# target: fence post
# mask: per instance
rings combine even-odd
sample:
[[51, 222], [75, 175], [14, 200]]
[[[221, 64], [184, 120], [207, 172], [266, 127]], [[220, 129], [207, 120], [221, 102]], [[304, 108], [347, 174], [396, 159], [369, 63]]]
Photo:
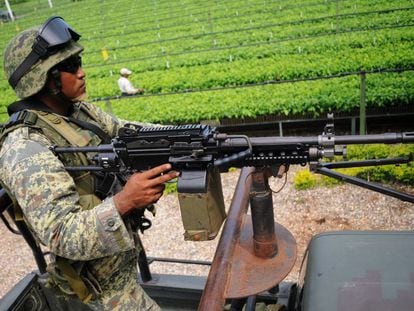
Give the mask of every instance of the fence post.
[[360, 135], [365, 135], [366, 133], [366, 75], [365, 71], [361, 71], [360, 74], [361, 75], [360, 92]]
[[339, 9], [340, 11], [339, 4], [339, 0], [336, 0], [336, 17], [335, 21], [336, 23], [335, 28], [335, 32], [339, 32]]
[[11, 20], [14, 21], [15, 19], [15, 17], [11, 8], [8, 0], [5, 0], [5, 4], [9, 15]]
[[356, 133], [356, 117], [352, 117], [351, 120], [351, 135], [355, 135]]

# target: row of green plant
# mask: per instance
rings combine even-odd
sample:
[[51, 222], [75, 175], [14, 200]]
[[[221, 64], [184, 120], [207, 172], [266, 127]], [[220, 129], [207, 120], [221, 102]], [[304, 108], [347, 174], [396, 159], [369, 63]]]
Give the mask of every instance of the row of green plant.
[[[367, 31], [377, 32], [380, 28], [401, 27], [405, 25], [412, 25], [412, 11], [390, 13], [385, 15], [372, 15], [364, 20], [357, 20], [353, 17], [343, 21], [339, 30], [335, 27], [333, 27], [331, 22], [335, 22], [335, 18], [299, 25], [286, 25], [269, 27], [233, 32], [217, 33], [213, 35], [199, 36], [191, 37], [187, 34], [181, 37], [183, 39], [159, 41], [156, 37], [150, 38], [146, 41], [142, 39], [147, 44], [134, 44], [134, 38], [123, 38], [122, 45], [126, 48], [120, 48], [112, 50], [108, 50], [109, 58], [105, 63], [101, 55], [103, 44], [98, 40], [92, 45], [87, 42], [88, 49], [84, 55], [86, 61], [89, 66], [101, 66], [105, 64], [111, 65], [112, 62], [118, 62], [130, 59], [138, 60], [156, 55], [161, 56], [167, 56], [171, 54], [200, 51], [208, 49], [221, 49], [266, 44], [273, 42], [276, 44], [280, 42], [301, 40], [314, 37], [321, 39], [320, 37], [343, 33]], [[171, 38], [180, 38], [178, 35]], [[347, 41], [351, 42], [351, 38]]]
[[[345, 14], [353, 14], [361, 12], [370, 12], [383, 9], [392, 9], [413, 6], [408, 1], [399, 1], [391, 4], [384, 1], [369, 2], [365, 1], [357, 5], [349, 1], [345, 2], [339, 9], [334, 5], [329, 4], [333, 2], [325, 2], [319, 1], [315, 3], [292, 4], [291, 7], [285, 7], [281, 10], [277, 9], [277, 4], [270, 4], [264, 7], [259, 5], [255, 6], [240, 5], [230, 10], [220, 10], [213, 12], [210, 10], [205, 10], [203, 16], [194, 16], [191, 14], [185, 14], [154, 24], [154, 16], [150, 15], [150, 23], [145, 23], [141, 19], [124, 24], [120, 27], [114, 27], [107, 23], [103, 24], [101, 28], [95, 30], [91, 37], [84, 37], [88, 40], [93, 40], [100, 43], [105, 42], [108, 48], [117, 46], [118, 42], [128, 42], [131, 38], [137, 41], [144, 42], [150, 40], [157, 40], [185, 35], [196, 35], [207, 32], [219, 32], [224, 30], [250, 27], [254, 26], [272, 24], [285, 24], [291, 22], [305, 21], [309, 19], [340, 15], [333, 24], [338, 27], [342, 27], [342, 23], [346, 23], [347, 16], [341, 16]], [[87, 25], [92, 28], [95, 26]]]
[[[397, 36], [386, 39], [385, 34], [391, 35], [392, 33], [387, 31], [372, 36], [372, 42], [363, 42], [364, 34], [354, 34], [349, 36], [353, 38], [354, 47], [349, 47], [347, 39], [343, 37], [333, 37], [322, 45], [316, 40], [306, 40], [299, 45], [295, 42], [287, 42], [276, 47], [263, 58], [243, 58], [243, 51], [234, 51], [230, 62], [228, 53], [222, 53], [220, 57], [228, 59], [207, 64], [189, 67], [176, 66], [175, 61], [171, 60], [169, 70], [156, 70], [140, 72], [137, 80], [138, 71], [132, 78], [150, 93], [168, 92], [189, 89], [200, 89], [250, 84], [270, 80], [288, 80], [331, 75], [347, 72], [354, 72], [362, 69], [367, 70], [386, 68], [407, 68], [414, 67], [414, 57], [411, 51], [412, 44], [407, 36], [406, 41]], [[116, 77], [108, 79], [109, 74], [102, 68], [85, 68], [89, 78], [96, 82], [89, 90], [92, 98], [110, 96], [117, 93]], [[262, 49], [258, 48], [256, 53], [263, 56]], [[135, 69], [134, 64], [130, 63], [128, 67]], [[397, 44], [402, 48], [395, 50]], [[361, 42], [359, 49], [354, 48]], [[401, 30], [403, 36], [408, 35]], [[414, 40], [414, 30], [411, 35]]]
[[[414, 164], [402, 164], [400, 165], [391, 165], [364, 167], [359, 167], [336, 170], [343, 174], [357, 177], [374, 182], [390, 184], [398, 183], [399, 184], [411, 186], [414, 184]], [[354, 161], [369, 159], [374, 159], [395, 158], [399, 157], [412, 158], [414, 154], [414, 144], [407, 145], [363, 145], [348, 146], [347, 160]], [[336, 179], [313, 173], [306, 169], [296, 172], [294, 179], [294, 185], [297, 190], [302, 190], [311, 189], [320, 186], [331, 186], [344, 183]]]
[[[169, 38], [181, 34], [196, 34], [202, 31], [214, 31], [227, 30], [237, 24], [238, 28], [242, 28], [246, 26], [280, 23], [298, 20], [304, 20], [321, 16], [352, 13], [363, 11], [374, 11], [378, 9], [406, 7], [413, 5], [407, 0], [394, 1], [392, 5], [383, 0], [374, 2], [362, 1], [357, 5], [351, 1], [342, 1], [340, 8], [335, 1], [319, 1], [313, 2], [305, 2], [281, 6], [278, 2], [268, 3], [264, 7], [260, 1], [246, 4], [232, 3], [230, 9], [222, 10], [220, 2], [210, 9], [204, 9], [201, 17], [184, 10], [178, 15], [171, 17], [165, 26], [162, 21], [154, 25], [154, 14], [149, 14], [147, 24], [142, 18], [131, 19], [131, 13], [143, 15], [143, 11], [132, 4], [128, 4], [128, 22], [122, 19], [125, 13], [119, 18], [114, 17], [115, 13], [100, 5], [95, 5], [103, 16], [97, 15], [97, 19], [91, 24], [91, 19], [83, 20], [78, 19], [80, 5], [85, 10], [84, 5], [90, 2], [85, 2], [81, 4], [73, 4], [76, 13], [69, 10], [67, 5], [61, 8], [62, 12], [58, 8], [50, 10], [61, 15], [77, 25], [76, 29], [84, 34], [84, 39], [91, 39], [99, 45], [98, 50], [103, 47], [101, 37], [105, 37], [104, 41], [107, 47], [117, 46], [119, 40], [124, 41], [123, 37], [130, 33], [134, 37], [126, 38], [127, 42], [131, 40], [143, 42], [150, 38], [159, 40], [158, 34], [165, 38]], [[28, 19], [23, 19], [16, 22], [22, 28], [30, 27]], [[45, 12], [34, 17], [36, 20], [50, 16], [50, 12]], [[341, 25], [345, 22], [342, 16], [334, 22]], [[153, 29], [157, 29], [147, 34], [145, 29]], [[105, 17], [109, 10], [110, 14], [106, 19]]]
[[[404, 12], [398, 12], [397, 17], [393, 17], [392, 20], [398, 20], [399, 23], [403, 23], [406, 19], [410, 20], [410, 16], [409, 12], [406, 14], [407, 18], [404, 17]], [[380, 22], [376, 21], [373, 21], [371, 16], [371, 18], [359, 18], [357, 19], [353, 18], [354, 22], [356, 19], [359, 23], [363, 23], [364, 20], [370, 21], [371, 25], [372, 23], [376, 24]], [[139, 36], [139, 41], [145, 41], [145, 36], [139, 31], [135, 28], [135, 34]], [[167, 47], [160, 47], [160, 52], [161, 50], [168, 51], [177, 51], [178, 49], [174, 47], [170, 49], [167, 45]], [[286, 28], [290, 28], [288, 25], [284, 25], [282, 29], [278, 29], [273, 33], [279, 35], [279, 32], [284, 32]], [[148, 55], [144, 51], [142, 45], [139, 49], [139, 56]], [[128, 53], [129, 58], [135, 58], [133, 50], [128, 49], [127, 53]], [[97, 40], [94, 40], [99, 46], [97, 50], [99, 51], [102, 47], [101, 43]], [[93, 43], [91, 44], [87, 43], [87, 50], [92, 50]], [[116, 56], [117, 60], [123, 59], [122, 53]], [[155, 48], [151, 47], [149, 53], [153, 54]], [[193, 45], [187, 48], [193, 50], [197, 47]], [[93, 63], [93, 59], [86, 59], [89, 61], [86, 63]], [[238, 17], [237, 19], [231, 21], [234, 25], [234, 21], [240, 22]], [[340, 22], [342, 27], [344, 22], [341, 17]], [[328, 21], [324, 24], [331, 25], [332, 23]], [[211, 40], [204, 40], [209, 42], [207, 44], [211, 45]], [[379, 16], [388, 16], [388, 14], [382, 14]], [[372, 7], [378, 4], [376, 3], [371, 4]], [[119, 41], [119, 36], [117, 36], [115, 40]], [[101, 62], [102, 60], [98, 54], [98, 58]], [[174, 33], [177, 33], [176, 29], [174, 29]], [[257, 36], [257, 31], [255, 31], [255, 36]], [[90, 28], [88, 33], [91, 33], [91, 29]], [[187, 50], [185, 47], [181, 50]], [[264, 35], [268, 36], [269, 32]], [[191, 39], [192, 45], [194, 40]], [[262, 16], [260, 16], [262, 21], [263, 21]], [[84, 38], [88, 32], [84, 31], [86, 32]], [[187, 34], [187, 28], [185, 32]], [[138, 40], [132, 40], [136, 42]], [[181, 41], [180, 44], [184, 44]], [[358, 7], [360, 7], [360, 3]], [[222, 40], [218, 40], [219, 42]], [[238, 36], [232, 36], [237, 37]], [[382, 4], [384, 3], [379, 3]], [[341, 7], [342, 8], [343, 4]], [[250, 21], [251, 23], [251, 18]]]
[[[240, 5], [230, 10], [219, 10], [215, 12], [205, 10], [203, 16], [195, 16], [188, 14], [182, 15], [155, 25], [153, 16], [150, 16], [151, 22], [147, 24], [141, 20], [125, 24], [121, 27], [112, 27], [106, 23], [101, 29], [96, 31], [94, 36], [86, 38], [96, 40], [105, 39], [110, 47], [119, 39], [123, 40], [126, 37], [140, 37], [140, 41], [145, 41], [148, 39], [156, 39], [174, 37], [181, 34], [198, 34], [212, 31], [217, 32], [234, 28], [235, 21], [237, 26], [241, 28], [248, 27], [254, 25], [277, 24], [310, 19], [325, 16], [336, 16], [338, 13], [345, 14], [368, 11], [384, 8], [384, 3], [363, 3], [356, 7], [349, 2], [347, 6], [341, 8], [339, 13], [336, 7], [327, 5], [327, 3], [319, 1], [316, 5], [310, 6], [305, 4], [302, 6], [294, 5], [290, 8], [279, 10], [274, 8], [275, 4], [264, 7], [260, 6], [246, 6]], [[399, 8], [398, 4], [387, 5], [387, 8]], [[344, 17], [341, 16], [338, 22], [342, 23]]]
[[[346, 32], [342, 33], [328, 32], [321, 36], [303, 36], [292, 39], [263, 41], [259, 43], [240, 45], [231, 45], [224, 49], [219, 47], [204, 49], [196, 49], [174, 53], [163, 54], [154, 50], [152, 56], [145, 56], [133, 58], [119, 57], [116, 51], [110, 52], [116, 60], [109, 61], [106, 65], [94, 65], [91, 59], [91, 55], [85, 54], [85, 69], [91, 74], [103, 77], [107, 76], [110, 69], [122, 66], [129, 66], [135, 69], [135, 73], [140, 73], [157, 70], [170, 70], [177, 67], [189, 67], [207, 65], [214, 63], [227, 63], [236, 60], [262, 60], [271, 57], [287, 57], [298, 54], [302, 55], [316, 53], [322, 57], [327, 54], [326, 58], [331, 57], [333, 53], [337, 53], [344, 58], [350, 54], [351, 59], [354, 50], [367, 47], [380, 49], [382, 45], [392, 44], [397, 51], [403, 53], [407, 46], [411, 47], [414, 35], [414, 27], [403, 27], [391, 29], [381, 29], [370, 31]], [[371, 49], [376, 61], [380, 59], [383, 54]], [[134, 51], [139, 47], [127, 49]], [[322, 62], [321, 66], [325, 66]]]
[[[181, 23], [206, 22], [204, 21], [220, 22], [225, 19], [233, 18], [234, 16], [241, 17], [249, 15], [254, 19], [257, 12], [272, 12], [276, 18], [282, 17], [291, 14], [292, 10], [296, 10], [303, 15], [314, 10], [315, 6], [319, 10], [329, 10], [333, 7], [338, 11], [342, 12], [350, 7], [357, 8], [356, 4], [348, 0], [343, 1], [340, 10], [336, 4], [336, 0], [295, 1], [293, 4], [291, 1], [246, 1], [242, 2], [234, 0], [230, 1], [210, 2], [208, 3], [191, 1], [191, 4], [187, 3], [175, 3], [171, 6], [157, 7], [151, 7], [146, 10], [142, 9], [140, 13], [141, 17], [139, 21], [133, 22], [125, 25], [127, 31], [138, 27], [140, 31], [146, 27], [154, 25], [156, 20], [158, 28], [164, 28]], [[405, 1], [396, 1], [400, 3], [408, 3]], [[87, 25], [94, 25], [92, 21]], [[109, 25], [115, 24], [115, 22], [110, 22]], [[131, 14], [136, 14], [139, 12], [134, 12]]]
[[[256, 19], [257, 11], [261, 14], [273, 14], [275, 19], [280, 19], [292, 14], [293, 10], [297, 16], [305, 16], [313, 11], [332, 11], [336, 13], [344, 13], [350, 8], [356, 9], [366, 7], [366, 2], [355, 3], [349, 0], [342, 0], [340, 7], [335, 0], [323, 1], [323, 0], [288, 2], [290, 1], [248, 1], [242, 2], [233, 0], [223, 2], [209, 3], [193, 1], [168, 2], [146, 3], [141, 3], [126, 1], [118, 1], [117, 10], [113, 10], [113, 2], [98, 3], [89, 1], [83, 1], [82, 8], [87, 13], [89, 9], [100, 12], [81, 22], [83, 14], [79, 14], [79, 7], [75, 5], [70, 6], [66, 3], [58, 2], [51, 11], [63, 12], [73, 21], [79, 23], [83, 30], [89, 29], [89, 37], [94, 38], [113, 34], [120, 35], [125, 32], [137, 31], [142, 33], [144, 28], [153, 27], [164, 28], [176, 24], [199, 24], [205, 22], [221, 24], [221, 20], [228, 23], [228, 20], [237, 17], [250, 16], [250, 20]], [[406, 5], [408, 1], [396, 1], [395, 6]], [[44, 15], [43, 9], [36, 11], [36, 15]], [[20, 25], [25, 28], [28, 23], [22, 20]], [[125, 15], [128, 15], [128, 20], [125, 20]], [[383, 0], [381, 4], [387, 3]], [[32, 16], [33, 19], [39, 16]]]
[[[288, 1], [232, 1], [209, 3], [207, 7], [201, 6], [199, 1], [181, 1], [176, 7], [167, 1], [147, 2], [141, 4], [146, 15], [139, 19], [129, 21], [130, 26], [121, 27], [125, 33], [135, 30], [135, 34], [91, 40], [87, 39], [101, 34], [110, 34], [111, 29], [120, 30], [113, 25], [124, 25], [126, 21], [116, 18], [119, 14], [109, 11], [107, 5], [121, 6], [128, 2], [122, 1], [84, 1], [73, 3], [61, 1], [52, 11], [64, 17], [69, 21], [76, 20], [78, 24], [73, 24], [74, 28], [82, 33], [85, 48], [84, 59], [89, 94], [91, 99], [116, 95], [119, 91], [116, 82], [120, 67], [127, 67], [135, 71], [131, 78], [134, 84], [145, 88], [146, 94], [176, 92], [190, 90], [224, 88], [263, 83], [270, 80], [285, 81], [318, 77], [357, 71], [400, 67], [409, 68], [414, 65], [414, 57], [412, 53], [414, 34], [412, 27], [403, 27], [413, 22], [411, 9], [377, 14], [358, 15], [299, 23], [300, 20], [331, 15], [407, 7], [412, 6], [412, 1], [374, 1], [362, 0], [357, 3], [350, 1], [302, 1], [293, 3]], [[112, 102], [114, 112], [120, 117], [162, 123], [197, 122], [202, 119], [239, 118], [270, 114], [310, 114], [317, 116], [331, 110], [348, 111], [359, 107], [359, 76], [345, 78], [216, 91], [165, 96], [134, 98]], [[413, 77], [411, 71], [400, 74], [369, 75], [367, 82], [367, 105], [373, 107], [411, 103], [414, 96]], [[132, 47], [125, 49], [109, 50], [110, 59], [105, 63], [100, 54], [87, 52], [99, 50], [111, 40], [116, 40]], [[15, 100], [15, 96], [5, 79], [0, 79], [1, 100], [0, 113], [11, 102]], [[199, 33], [203, 31], [230, 31], [210, 36], [201, 36], [191, 39], [184, 39], [186, 35]], [[158, 32], [162, 39], [179, 37], [183, 39], [163, 42], [157, 45], [143, 44], [154, 39]], [[37, 18], [32, 20], [22, 18], [15, 26], [37, 22]], [[144, 32], [139, 30], [158, 24], [161, 30]], [[231, 30], [260, 26], [249, 31], [235, 32]], [[139, 11], [135, 2], [130, 8], [131, 13]], [[365, 31], [345, 33], [340, 31], [360, 29]], [[11, 23], [1, 27], [13, 31]], [[373, 30], [389, 26], [401, 28]], [[0, 37], [13, 35], [2, 31]], [[284, 23], [281, 27], [265, 25]], [[50, 15], [47, 10], [42, 10], [41, 14]], [[90, 66], [94, 64], [108, 64], [105, 66]], [[140, 20], [144, 28], [140, 28]]]
[[[218, 120], [224, 118], [239, 118], [256, 117], [262, 115], [276, 114], [288, 116], [298, 114], [304, 114], [316, 116], [324, 115], [328, 111], [342, 112], [358, 109], [360, 99], [360, 76], [348, 76], [341, 78], [292, 83], [288, 84], [280, 84], [243, 88], [227, 89], [220, 91], [199, 92], [162, 96], [137, 97], [114, 100], [110, 102], [113, 113], [119, 117], [125, 119], [167, 124], [186, 123], [196, 123], [202, 120]], [[402, 72], [404, 73], [373, 74], [367, 76], [367, 106], [371, 108], [413, 103], [414, 98], [414, 72]], [[102, 108], [107, 109], [105, 102], [96, 102]], [[4, 122], [7, 116], [3, 113], [0, 117], [0, 122]]]
[[[414, 32], [408, 32], [402, 29], [398, 31], [384, 30], [373, 35], [369, 41], [365, 41], [364, 35], [355, 33], [347, 37], [343, 36], [335, 36], [321, 44], [316, 39], [302, 41], [300, 52], [295, 42], [287, 42], [272, 50], [260, 47], [256, 53], [264, 58], [249, 59], [250, 53], [254, 53], [251, 48], [245, 55], [242, 51], [235, 51], [232, 63], [227, 60], [224, 64], [219, 61], [208, 65], [185, 68], [172, 68], [166, 71], [161, 70], [147, 71], [139, 75], [139, 83], [150, 93], [177, 91], [188, 89], [207, 89], [213, 87], [222, 87], [255, 83], [268, 80], [286, 80], [335, 74], [343, 72], [357, 71], [361, 69], [368, 70], [382, 68], [408, 67], [414, 65], [414, 58], [411, 52]], [[98, 72], [96, 68], [86, 68], [88, 76], [88, 87], [91, 98], [112, 96], [118, 92], [116, 81], [118, 75], [108, 78], [102, 67]], [[378, 101], [371, 101], [378, 106], [396, 103], [398, 99], [398, 93], [394, 93], [395, 101], [389, 101], [389, 92], [381, 95], [383, 82], [381, 78], [379, 83], [371, 83], [367, 93]], [[395, 90], [403, 90], [399, 103], [408, 103], [413, 89], [409, 74], [401, 85], [399, 81], [387, 83], [388, 87], [395, 85]], [[0, 87], [6, 105], [14, 100], [14, 94], [6, 83], [1, 83]], [[350, 99], [340, 95], [345, 101], [341, 105], [348, 111], [358, 105], [358, 93], [352, 92], [357, 96]], [[216, 108], [203, 101], [201, 104], [205, 105], [206, 110], [213, 109], [208, 115], [215, 114], [218, 118], [228, 116], [227, 109], [223, 109], [222, 116], [216, 115]], [[289, 97], [281, 93], [279, 97], [281, 103], [289, 101]], [[192, 116], [198, 118], [206, 117], [196, 111]], [[255, 111], [246, 111], [247, 116], [255, 115]], [[358, 90], [359, 86], [356, 82], [351, 88]], [[128, 101], [133, 105], [136, 100], [132, 99]], [[319, 97], [311, 99], [311, 102], [317, 101]], [[394, 49], [398, 45], [406, 48]], [[347, 45], [352, 41], [352, 49]], [[260, 105], [263, 100], [259, 100], [256, 105]], [[304, 103], [304, 113], [308, 105]], [[292, 109], [283, 109], [283, 111], [292, 111]], [[331, 107], [338, 104], [332, 102]], [[343, 55], [337, 53], [343, 50]], [[130, 68], [135, 69], [131, 63]], [[247, 55], [247, 59], [241, 58]], [[170, 106], [170, 102], [165, 105]], [[272, 109], [276, 111], [281, 109]]]
[[[217, 91], [186, 93], [167, 96], [141, 97], [114, 100], [110, 102], [114, 114], [124, 119], [133, 120], [141, 120], [149, 122], [168, 124], [185, 123], [196, 123], [202, 120], [218, 120], [224, 118], [239, 118], [256, 117], [262, 115], [285, 115], [306, 114], [316, 116], [324, 115], [327, 111], [342, 112], [359, 108], [360, 96], [360, 76], [348, 76], [342, 78], [260, 86], [255, 87], [228, 89]], [[414, 96], [412, 90], [414, 86], [414, 72], [404, 72], [400, 74], [375, 74], [367, 76], [367, 107], [374, 107], [390, 106], [403, 103], [408, 104], [413, 102]], [[101, 107], [106, 108], [105, 102], [97, 102]]]
[[[310, 35], [334, 29], [339, 30], [361, 28], [370, 28], [374, 25], [377, 27], [384, 25], [394, 24], [403, 25], [410, 22], [412, 14], [410, 10], [402, 11], [390, 12], [386, 14], [380, 14], [368, 13], [364, 16], [357, 16], [353, 15], [336, 18], [335, 14], [327, 15], [323, 15], [315, 13], [308, 19], [304, 19], [294, 15], [297, 18], [279, 20], [270, 15], [262, 14], [260, 23], [249, 18], [237, 18], [237, 23], [231, 20], [231, 24], [220, 26], [214, 24], [214, 31], [202, 24], [182, 24], [178, 23], [177, 26], [170, 29], [153, 29], [152, 31], [142, 32], [135, 30], [129, 33], [127, 32], [116, 36], [103, 38], [94, 38], [93, 42], [89, 42], [87, 38], [84, 38], [87, 42], [93, 52], [98, 53], [104, 46], [109, 49], [118, 47], [127, 46], [135, 42], [141, 43], [140, 48], [144, 49], [141, 55], [147, 55], [146, 49], [153, 49], [155, 44], [158, 46], [163, 46], [166, 51], [177, 51], [177, 41], [181, 50], [186, 50], [186, 45], [192, 48], [211, 46], [215, 40], [217, 45], [235, 44], [258, 41], [268, 40], [274, 38], [286, 38], [295, 36], [295, 31]], [[168, 40], [182, 37], [182, 39], [169, 42]], [[209, 36], [202, 35], [205, 33], [212, 33], [215, 35]], [[145, 42], [154, 42], [151, 47], [148, 43], [144, 45]], [[313, 20], [314, 17], [321, 18], [317, 20]], [[253, 27], [252, 31], [246, 30]], [[376, 11], [372, 9], [368, 12]], [[222, 29], [225, 33], [220, 33]]]
[[[200, 50], [199, 48], [187, 49], [190, 54], [178, 55], [168, 55], [168, 53], [163, 57], [149, 59], [141, 61], [136, 61], [145, 58], [145, 54], [140, 54], [145, 49], [142, 47], [130, 48], [124, 51], [114, 52], [113, 58], [116, 58], [116, 62], [112, 65], [110, 61], [106, 67], [101, 66], [90, 68], [94, 63], [94, 58], [102, 56], [98, 55], [91, 55], [85, 52], [84, 57], [85, 68], [89, 68], [90, 77], [100, 76], [103, 77], [108, 77], [108, 68], [120, 66], [124, 64], [125, 60], [130, 59], [129, 63], [136, 73], [155, 70], [158, 69], [165, 70], [167, 65], [166, 60], [169, 64], [169, 68], [173, 67], [201, 65], [208, 64], [212, 62], [220, 63], [242, 58], [246, 60], [253, 59], [262, 59], [270, 56], [295, 54], [318, 53], [322, 55], [330, 52], [330, 54], [340, 51], [345, 56], [353, 49], [368, 46], [376, 46], [378, 49], [383, 44], [388, 42], [396, 47], [402, 43], [401, 49], [405, 49], [404, 44], [412, 44], [414, 32], [411, 28], [403, 28], [399, 29], [388, 29], [372, 32], [368, 40], [366, 32], [346, 33], [342, 34], [326, 36], [322, 44], [320, 37], [308, 39], [308, 33], [296, 38], [301, 40], [294, 40], [290, 39], [286, 42], [273, 38], [271, 42], [261, 41], [263, 45], [253, 46], [249, 45], [243, 48], [243, 45], [235, 44], [233, 49], [221, 50], [220, 49], [202, 53], [194, 53]], [[381, 53], [375, 56], [377, 61], [381, 57]], [[142, 57], [133, 57], [139, 53]], [[162, 56], [161, 50], [158, 55]], [[154, 55], [154, 49], [151, 54]]]

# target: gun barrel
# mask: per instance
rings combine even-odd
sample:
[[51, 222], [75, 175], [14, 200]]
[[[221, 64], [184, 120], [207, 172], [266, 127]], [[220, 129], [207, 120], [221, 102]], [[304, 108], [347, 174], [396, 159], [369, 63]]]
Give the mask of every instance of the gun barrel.
[[[372, 144], [381, 143], [385, 144], [406, 143], [414, 143], [414, 132], [404, 132], [402, 133], [387, 133], [379, 134], [357, 135], [343, 135], [333, 136], [335, 144]], [[283, 137], [273, 136], [271, 137], [252, 137], [250, 138], [253, 148], [257, 147], [261, 149], [265, 149], [269, 147], [279, 146], [283, 147], [304, 145], [305, 146], [316, 145], [320, 144], [320, 136], [287, 136]], [[233, 138], [225, 142], [221, 143], [221, 147], [225, 148], [242, 147], [248, 146], [247, 145], [246, 141], [240, 138]]]
[[402, 133], [387, 133], [381, 134], [359, 135], [353, 135], [335, 136], [335, 144], [370, 144], [381, 143], [385, 144], [404, 143], [414, 143], [414, 132], [406, 132]]

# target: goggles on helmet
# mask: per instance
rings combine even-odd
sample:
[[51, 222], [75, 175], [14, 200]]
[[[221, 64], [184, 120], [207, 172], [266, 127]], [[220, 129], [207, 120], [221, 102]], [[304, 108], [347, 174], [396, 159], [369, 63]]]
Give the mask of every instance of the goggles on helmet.
[[35, 63], [40, 59], [46, 58], [56, 53], [70, 43], [71, 40], [78, 41], [81, 36], [73, 30], [61, 17], [56, 16], [50, 18], [41, 26], [39, 30], [31, 51], [24, 61], [19, 66], [10, 77], [9, 80], [10, 85], [14, 88], [20, 80]]

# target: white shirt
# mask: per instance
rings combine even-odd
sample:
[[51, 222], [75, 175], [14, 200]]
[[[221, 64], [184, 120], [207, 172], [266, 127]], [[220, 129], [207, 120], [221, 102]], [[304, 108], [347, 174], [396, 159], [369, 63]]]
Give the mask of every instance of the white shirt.
[[122, 93], [133, 94], [137, 93], [138, 90], [136, 89], [128, 79], [128, 78], [121, 76], [118, 80], [118, 85]]

